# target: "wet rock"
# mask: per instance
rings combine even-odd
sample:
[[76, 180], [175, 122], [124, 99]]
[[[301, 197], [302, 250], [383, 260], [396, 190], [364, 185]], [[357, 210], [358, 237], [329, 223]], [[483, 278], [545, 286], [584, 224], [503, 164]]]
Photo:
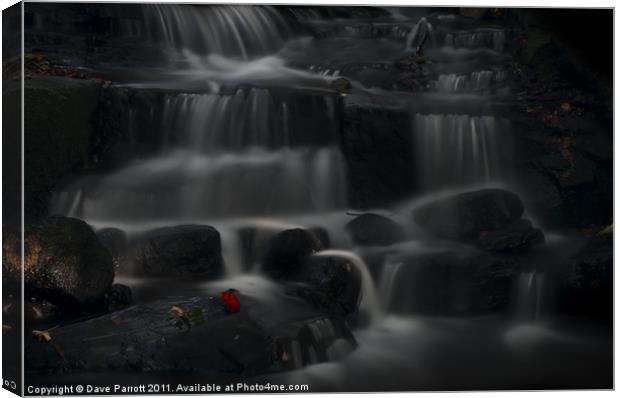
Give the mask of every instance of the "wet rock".
[[393, 204], [410, 196], [414, 191], [413, 145], [410, 130], [411, 119], [409, 113], [367, 106], [347, 96], [342, 139], [342, 149], [347, 165], [348, 191], [349, 205], [354, 208], [363, 209], [383, 207]]
[[590, 238], [586, 245], [569, 262], [571, 273], [566, 283], [561, 299], [561, 311], [571, 314], [606, 319], [613, 319], [613, 230], [602, 232]]
[[[283, 232], [285, 227], [281, 225], [252, 225], [254, 226], [243, 227], [238, 230], [239, 238], [241, 242], [243, 262], [245, 268], [249, 269], [256, 264], [261, 262], [271, 244], [271, 239], [275, 237], [278, 233]], [[329, 234], [323, 227], [310, 227], [305, 229], [317, 239], [321, 244], [322, 249], [330, 247], [330, 239]]]
[[326, 310], [330, 313], [341, 316], [346, 316], [354, 313], [358, 310], [361, 297], [361, 272], [348, 259], [336, 256], [312, 256], [305, 259], [297, 271], [287, 278], [304, 283], [295, 293], [310, 300], [316, 307]]
[[[97, 318], [53, 330], [51, 334], [53, 344], [40, 341], [32, 336], [27, 336], [26, 361], [30, 372], [56, 372], [67, 373], [108, 370], [149, 372], [154, 371], [203, 371], [226, 374], [253, 375], [264, 371], [274, 362], [273, 351], [273, 340], [262, 327], [245, 313], [227, 315], [217, 301], [206, 298], [190, 297], [174, 301], [162, 300], [146, 305], [136, 306]], [[173, 305], [188, 312], [199, 312], [204, 316], [200, 322], [187, 321], [182, 328], [177, 321], [178, 317], [171, 310]]]
[[101, 301], [102, 307], [107, 311], [116, 311], [124, 308], [128, 306], [133, 302], [132, 293], [131, 289], [127, 286], [120, 284], [113, 284], [108, 291], [105, 292]]
[[215, 277], [221, 275], [223, 270], [222, 265], [220, 236], [217, 230], [210, 226], [188, 225], [183, 225], [172, 227], [161, 228], [149, 232], [139, 239], [138, 243], [134, 249], [134, 260], [137, 274], [160, 277], [167, 276], [177, 276], [198, 275], [206, 277]]
[[279, 360], [274, 368], [275, 371], [293, 370], [321, 362], [339, 360], [357, 347], [357, 343], [343, 319], [322, 318], [300, 324], [296, 334], [276, 339], [276, 355]]
[[430, 233], [441, 238], [460, 240], [475, 239], [482, 234], [508, 227], [520, 218], [524, 210], [521, 200], [516, 194], [505, 190], [497, 189], [486, 189], [449, 196], [419, 207], [413, 211], [413, 217], [415, 221], [421, 228]]
[[[296, 368], [318, 362], [339, 359], [356, 347], [356, 342], [344, 321], [323, 316], [317, 313], [306, 318], [299, 316], [307, 311], [303, 308], [288, 314], [258, 321], [244, 308], [234, 314], [226, 313], [219, 301], [208, 297], [174, 297], [146, 304], [142, 304], [96, 318], [56, 328], [50, 332], [52, 342], [44, 342], [31, 335], [26, 335], [25, 363], [30, 374], [56, 374], [106, 371], [139, 372], [173, 372], [181, 374], [192, 372], [236, 376], [249, 376]], [[254, 300], [253, 309], [273, 304]], [[262, 308], [261, 312], [273, 312], [275, 308]], [[185, 317], [185, 322], [179, 322], [180, 317]], [[201, 316], [187, 316], [196, 313]]]
[[[25, 239], [24, 280], [27, 293], [57, 303], [83, 303], [100, 298], [111, 286], [114, 276], [114, 271], [110, 254], [100, 242], [91, 227], [82, 220], [54, 215], [27, 229]], [[5, 258], [3, 265], [3, 272], [8, 281], [20, 279], [20, 248], [18, 239], [10, 239], [4, 244]]]
[[534, 228], [529, 220], [522, 219], [509, 226], [500, 230], [481, 234], [476, 241], [476, 246], [483, 250], [491, 252], [512, 252], [520, 250], [528, 249], [536, 245], [544, 243], [544, 234], [540, 229]]
[[391, 310], [398, 313], [451, 316], [496, 313], [512, 313], [516, 307], [518, 279], [524, 267], [515, 259], [471, 251], [458, 252], [454, 251], [400, 257], [392, 260], [395, 265], [394, 286], [388, 305]]
[[366, 213], [357, 217], [346, 225], [346, 229], [352, 237], [354, 242], [359, 245], [366, 246], [381, 246], [390, 245], [404, 240], [405, 236], [405, 232], [403, 228], [394, 221], [386, 217], [379, 215], [370, 213]]
[[47, 214], [51, 193], [65, 178], [77, 176], [93, 165], [92, 145], [96, 135], [94, 127], [91, 121], [97, 106], [100, 83], [78, 79], [51, 77], [35, 77], [25, 81], [24, 102], [29, 109], [38, 109], [28, 115], [28, 122], [24, 124], [25, 134], [29, 139], [25, 141], [25, 150], [28, 155], [28, 160], [25, 164], [24, 206], [26, 219], [36, 221]]
[[273, 276], [284, 276], [295, 271], [303, 260], [310, 255], [324, 248], [322, 242], [310, 231], [305, 229], [298, 228], [282, 231], [269, 240], [265, 253], [262, 258], [262, 264], [263, 270]]
[[344, 78], [335, 78], [331, 83], [332, 87], [337, 91], [341, 93], [349, 93], [351, 90], [352, 86], [349, 80]]
[[114, 262], [117, 266], [121, 257], [125, 254], [128, 247], [127, 237], [124, 231], [116, 228], [104, 228], [96, 231], [97, 236], [102, 245], [109, 251], [112, 256]]
[[463, 7], [459, 8], [459, 15], [469, 18], [476, 19], [481, 19], [485, 17], [489, 12], [489, 8], [472, 8]]
[[417, 55], [411, 54], [398, 59], [394, 62], [394, 66], [398, 69], [406, 71], [420, 72], [421, 74], [424, 70], [423, 65], [429, 61], [425, 58]]

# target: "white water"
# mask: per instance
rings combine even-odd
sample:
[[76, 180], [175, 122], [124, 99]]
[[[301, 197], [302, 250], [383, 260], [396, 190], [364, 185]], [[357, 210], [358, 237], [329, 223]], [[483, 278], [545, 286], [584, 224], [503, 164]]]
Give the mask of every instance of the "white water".
[[198, 7], [193, 5], [152, 4], [143, 6], [144, 16], [149, 36], [154, 43], [163, 44], [171, 49], [181, 50], [185, 49], [202, 54], [211, 53], [246, 58], [275, 51], [282, 45], [289, 29], [285, 21], [274, 8], [268, 6], [220, 5], [202, 5]]
[[415, 151], [419, 178], [423, 187], [427, 189], [435, 189], [450, 186], [489, 182], [498, 177], [497, 173], [502, 171], [501, 164], [506, 159], [501, 158], [502, 149], [509, 137], [502, 124], [493, 116], [477, 116], [450, 114], [416, 114], [414, 118], [413, 130]]

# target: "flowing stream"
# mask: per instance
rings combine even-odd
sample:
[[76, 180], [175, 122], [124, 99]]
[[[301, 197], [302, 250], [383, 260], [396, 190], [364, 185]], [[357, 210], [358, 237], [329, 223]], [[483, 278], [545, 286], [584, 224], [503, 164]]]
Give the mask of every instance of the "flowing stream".
[[[309, 383], [316, 390], [471, 388], [484, 387], [520, 388], [549, 362], [546, 355], [556, 355], [579, 331], [563, 330], [553, 323], [541, 321], [543, 274], [525, 273], [519, 278], [513, 316], [496, 321], [491, 317], [430, 317], [418, 314], [418, 305], [401, 304], [412, 289], [410, 275], [424, 275], [398, 260], [403, 255], [455, 249], [441, 242], [427, 245], [414, 232], [406, 242], [377, 250], [378, 264], [368, 260], [376, 257], [350, 241], [343, 226], [353, 218], [348, 215], [347, 166], [340, 148], [343, 102], [348, 100], [330, 86], [341, 73], [342, 58], [386, 57], [394, 59], [422, 49], [437, 61], [427, 91], [409, 103], [415, 174], [421, 194], [431, 197], [441, 191], [466, 186], [488, 186], [502, 181], [510, 167], [510, 123], [487, 109], [505, 89], [503, 65], [507, 59], [505, 33], [500, 26], [472, 26], [465, 30], [445, 13], [426, 18], [397, 12], [383, 18], [387, 33], [359, 44], [363, 30], [341, 29], [342, 19], [320, 21], [322, 16], [296, 8], [285, 16], [278, 7], [248, 6], [192, 6], [167, 4], [145, 6], [143, 11], [150, 40], [168, 49], [171, 59], [184, 60], [185, 68], [169, 71], [166, 87], [179, 87], [160, 96], [152, 106], [162, 110], [159, 130], [149, 132], [163, 144], [153, 154], [133, 156], [111, 172], [74, 181], [56, 194], [51, 212], [82, 218], [97, 228], [117, 227], [131, 235], [157, 227], [184, 224], [209, 224], [220, 231], [227, 276], [216, 285], [255, 294], [263, 288], [271, 293], [278, 288], [260, 274], [260, 266], [244, 267], [240, 229], [258, 225], [269, 236], [290, 227], [321, 226], [328, 231], [333, 248], [315, 255], [346, 257], [362, 274], [361, 312], [371, 320], [354, 331], [360, 347], [343, 359], [276, 376], [290, 382]], [[323, 23], [335, 33], [307, 50], [307, 54], [323, 53], [322, 64], [334, 64], [329, 69], [293, 67], [302, 47], [314, 42], [289, 24], [291, 16], [304, 23]], [[140, 132], [142, 107], [128, 108], [128, 129]], [[521, 351], [534, 354], [539, 347], [542, 360], [529, 369], [523, 378], [515, 376], [529, 364]], [[377, 87], [365, 87], [351, 78], [354, 93], [381, 93]], [[469, 101], [461, 98], [475, 98], [478, 111], [444, 105]], [[208, 82], [206, 90], [184, 90], [188, 82]], [[138, 82], [123, 86], [135, 90], [149, 90], [149, 85]], [[561, 378], [561, 370], [550, 371], [551, 385]], [[517, 358], [497, 367], [492, 365], [511, 355]], [[581, 346], [570, 346], [580, 355], [587, 350]], [[486, 372], [496, 378], [484, 384]], [[395, 213], [404, 214], [402, 208], [392, 208]]]

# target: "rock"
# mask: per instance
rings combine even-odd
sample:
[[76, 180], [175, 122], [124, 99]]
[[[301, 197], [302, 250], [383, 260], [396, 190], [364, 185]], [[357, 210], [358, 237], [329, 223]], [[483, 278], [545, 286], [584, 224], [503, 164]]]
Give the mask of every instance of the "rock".
[[347, 164], [348, 196], [349, 206], [356, 209], [383, 208], [392, 205], [414, 194], [414, 162], [410, 115], [406, 112], [372, 106], [354, 101], [353, 95], [349, 95], [345, 103], [344, 128], [342, 135], [342, 151]]
[[522, 202], [516, 194], [505, 190], [497, 189], [485, 189], [481, 190], [463, 193], [440, 199], [419, 207], [413, 211], [413, 217], [416, 223], [424, 230], [438, 237], [447, 239], [464, 240], [475, 239], [483, 233], [500, 230], [509, 226], [521, 218], [524, 210]]
[[295, 271], [303, 260], [310, 255], [324, 248], [322, 242], [310, 231], [305, 229], [297, 228], [283, 231], [279, 233], [270, 239], [262, 259], [262, 269], [266, 272], [275, 277], [284, 276]]
[[485, 253], [470, 251], [462, 252], [447, 251], [437, 253], [396, 257], [392, 261], [395, 267], [393, 276], [394, 284], [388, 307], [391, 311], [399, 313], [450, 316], [478, 315], [493, 313], [513, 313], [516, 307], [518, 279], [523, 270], [521, 264], [514, 258], [496, 256]]
[[359, 269], [346, 258], [335, 256], [312, 256], [305, 259], [298, 269], [289, 279], [302, 282], [310, 288], [301, 287], [296, 293], [308, 299], [316, 306], [338, 316], [346, 316], [354, 313], [358, 310], [361, 297], [361, 286], [362, 278]]
[[[61, 372], [70, 373], [108, 370], [149, 372], [158, 371], [190, 372], [197, 371], [225, 374], [250, 375], [265, 372], [274, 362], [273, 340], [263, 327], [243, 312], [227, 316], [217, 300], [195, 297], [177, 298], [173, 300], [161, 300], [145, 305], [140, 305], [100, 317], [57, 328], [50, 333], [53, 341], [63, 352], [62, 358], [52, 345], [27, 336], [26, 362], [33, 373]], [[181, 323], [175, 322], [180, 318], [171, 311], [173, 305], [185, 310], [202, 313], [202, 321]]]
[[563, 312], [575, 315], [606, 319], [613, 319], [613, 232], [598, 234], [590, 238], [586, 245], [569, 261], [569, 267], [572, 272], [567, 281], [561, 300], [561, 308]]
[[500, 230], [486, 233], [482, 233], [476, 241], [476, 246], [483, 250], [491, 252], [512, 252], [529, 248], [544, 243], [544, 236], [542, 231], [538, 228], [534, 228], [529, 220], [522, 219], [509, 226]]
[[475, 19], [481, 19], [485, 17], [489, 11], [489, 9], [487, 8], [474, 8], [460, 7], [459, 10], [459, 14], [464, 17]]
[[[75, 374], [106, 371], [137, 372], [169, 372], [173, 374], [186, 374], [191, 371], [199, 374], [249, 376], [297, 368], [314, 363], [339, 359], [357, 346], [355, 340], [343, 319], [326, 317], [315, 311], [309, 313], [306, 305], [300, 305], [300, 300], [292, 300], [290, 310], [279, 313], [273, 303], [244, 297], [258, 313], [267, 314], [258, 321], [244, 307], [234, 314], [226, 313], [219, 301], [208, 297], [176, 296], [134, 306], [111, 314], [55, 328], [50, 333], [54, 344], [41, 341], [30, 335], [26, 335], [25, 362], [30, 374]], [[181, 316], [171, 310], [172, 306], [184, 312]], [[198, 313], [202, 316], [186, 316], [190, 313]], [[179, 323], [180, 316], [186, 319]], [[276, 312], [276, 316], [267, 315]]]
[[24, 206], [26, 219], [34, 222], [47, 214], [52, 193], [64, 179], [75, 177], [93, 166], [93, 147], [97, 134], [91, 121], [97, 108], [100, 84], [89, 80], [66, 78], [36, 76], [25, 81], [24, 99], [26, 108], [38, 110], [29, 114], [24, 133], [28, 138], [25, 143], [28, 160], [25, 164]]
[[[242, 260], [245, 269], [250, 269], [256, 264], [261, 262], [270, 244], [272, 238], [279, 233], [284, 231], [286, 227], [282, 225], [264, 224], [258, 224], [240, 228], [237, 232], [241, 241], [242, 253]], [[305, 229], [319, 240], [323, 249], [330, 247], [330, 239], [329, 234], [323, 227], [310, 227]]]
[[349, 80], [341, 77], [334, 79], [331, 83], [331, 85], [334, 89], [340, 93], [349, 93], [351, 90], [352, 86]]
[[404, 240], [405, 236], [405, 232], [401, 226], [389, 218], [379, 215], [370, 213], [366, 213], [359, 216], [348, 223], [345, 228], [352, 237], [354, 242], [359, 245], [366, 246], [381, 246], [390, 245]]
[[[91, 227], [83, 221], [69, 217], [53, 216], [45, 219], [26, 230], [25, 243], [25, 257], [24, 261], [25, 287], [28, 294], [46, 299], [55, 303], [83, 303], [100, 298], [111, 287], [114, 276], [114, 270], [110, 254], [101, 244]], [[20, 268], [19, 239], [6, 241], [4, 248], [6, 257], [2, 267], [8, 280], [19, 280]]]
[[141, 275], [161, 277], [166, 276], [178, 276], [199, 275], [207, 277], [216, 277], [222, 274], [223, 270], [222, 264], [220, 236], [217, 230], [210, 226], [188, 225], [183, 225], [172, 227], [161, 228], [149, 232], [139, 239], [138, 245], [134, 249], [134, 257], [136, 272]]
[[105, 310], [110, 311], [116, 311], [124, 308], [128, 306], [132, 303], [132, 293], [131, 289], [127, 286], [120, 284], [113, 284], [108, 291], [105, 292], [102, 299], [102, 305]]
[[117, 228], [104, 228], [96, 231], [97, 236], [102, 245], [107, 249], [113, 257], [117, 257], [123, 254], [127, 248], [127, 237], [124, 231]]
[[305, 366], [327, 361], [337, 361], [357, 347], [357, 343], [343, 319], [322, 318], [299, 324], [296, 335], [283, 337], [276, 340], [276, 357], [280, 359], [274, 370], [281, 371], [298, 369]]

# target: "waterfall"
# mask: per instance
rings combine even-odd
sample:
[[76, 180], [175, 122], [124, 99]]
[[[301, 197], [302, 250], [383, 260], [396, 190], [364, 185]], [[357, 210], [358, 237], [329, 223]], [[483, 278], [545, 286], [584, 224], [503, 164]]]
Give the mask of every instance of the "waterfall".
[[452, 114], [415, 114], [413, 129], [416, 160], [420, 183], [423, 188], [436, 188], [451, 185], [463, 185], [489, 182], [498, 177], [502, 165], [505, 160], [501, 154], [507, 139], [505, 122], [492, 116], [476, 116]]
[[143, 6], [143, 12], [148, 34], [153, 43], [163, 45], [171, 49], [181, 50], [186, 49], [198, 54], [216, 54], [240, 57], [246, 59], [253, 56], [275, 52], [283, 44], [285, 36], [289, 29], [284, 19], [273, 7], [267, 6], [232, 5], [199, 5], [148, 4]]
[[495, 84], [502, 81], [505, 78], [504, 73], [488, 70], [474, 71], [468, 75], [463, 75], [454, 73], [448, 74], [443, 74], [439, 75], [438, 79], [435, 83], [434, 87], [437, 91], [444, 92], [452, 92], [475, 91], [488, 90]]
[[[160, 134], [167, 146], [161, 154], [145, 159], [137, 159], [118, 171], [77, 183], [57, 195], [54, 212], [94, 220], [144, 220], [151, 219], [190, 220], [196, 217], [210, 219], [327, 211], [346, 207], [346, 177], [344, 161], [338, 148], [328, 141], [335, 141], [338, 126], [335, 119], [334, 98], [322, 96], [286, 96], [276, 99], [268, 89], [239, 90], [230, 95], [204, 94], [168, 94], [162, 100], [163, 115]], [[130, 115], [149, 109], [130, 110]]]
[[394, 291], [395, 291], [399, 272], [403, 266], [404, 262], [387, 262], [386, 260], [381, 276], [379, 284], [379, 296], [383, 310], [387, 312], [389, 311]]

